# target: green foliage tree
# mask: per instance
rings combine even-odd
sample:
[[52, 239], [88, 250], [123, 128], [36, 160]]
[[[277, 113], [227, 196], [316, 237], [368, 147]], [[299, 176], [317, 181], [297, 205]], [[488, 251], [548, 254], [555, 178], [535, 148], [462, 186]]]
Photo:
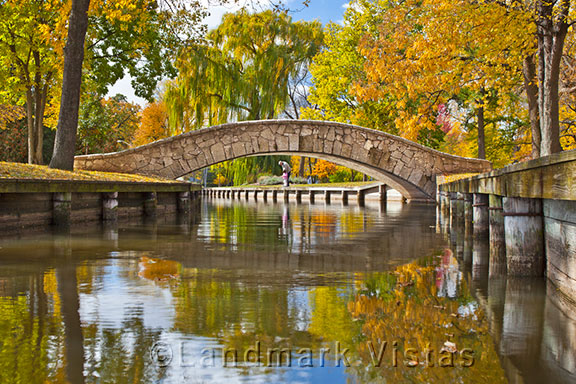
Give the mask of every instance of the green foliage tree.
[[125, 96], [119, 95], [109, 98], [104, 98], [94, 97], [92, 100], [86, 101], [81, 105], [79, 116], [78, 138], [76, 148], [76, 154], [100, 153], [113, 152], [127, 148], [139, 126], [141, 109], [139, 105], [128, 102]]
[[288, 103], [288, 86], [291, 76], [297, 76], [301, 68], [307, 64], [313, 55], [317, 53], [322, 43], [322, 32], [319, 22], [293, 22], [287, 14], [268, 11], [253, 14], [242, 10], [234, 14], [225, 15], [220, 26], [207, 34], [205, 44], [197, 44], [183, 51], [176, 64], [180, 73], [178, 77], [168, 85], [165, 96], [172, 126], [184, 126], [186, 130], [214, 125], [232, 120], [254, 120], [272, 118], [279, 115]]
[[335, 121], [355, 124], [385, 131], [395, 134], [397, 133], [390, 116], [390, 102], [385, 98], [375, 101], [369, 100], [363, 101], [350, 92], [351, 88], [355, 83], [366, 79], [366, 73], [363, 67], [367, 59], [357, 50], [362, 36], [376, 34], [381, 23], [384, 10], [379, 3], [373, 4], [369, 1], [358, 1], [344, 13], [344, 24], [330, 23], [325, 27], [324, 36], [325, 48], [314, 57], [310, 67], [313, 85], [310, 94], [309, 100], [314, 106], [302, 109], [302, 118]]
[[[270, 11], [252, 13], [242, 10], [234, 14], [225, 15], [220, 26], [207, 34], [205, 43], [195, 45], [183, 51], [176, 64], [180, 75], [166, 87], [165, 99], [169, 112], [170, 125], [173, 131], [184, 131], [231, 121], [270, 119], [279, 116], [290, 102], [290, 83], [295, 78], [299, 78], [311, 59], [319, 50], [322, 44], [322, 30], [319, 22], [293, 22], [286, 13]], [[228, 173], [233, 175], [227, 178], [237, 184], [247, 182], [259, 172], [271, 172], [277, 169], [277, 159], [248, 158], [240, 160], [231, 165]]]

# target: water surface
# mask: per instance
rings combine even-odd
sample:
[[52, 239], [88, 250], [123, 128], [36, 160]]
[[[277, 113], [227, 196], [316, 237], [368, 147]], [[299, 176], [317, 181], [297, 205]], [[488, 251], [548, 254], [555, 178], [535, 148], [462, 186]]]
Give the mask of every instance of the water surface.
[[204, 202], [195, 223], [180, 217], [100, 226], [78, 225], [68, 233], [11, 234], [0, 238], [0, 383], [129, 383], [291, 382], [295, 383], [394, 382], [572, 382], [576, 376], [574, 309], [540, 279], [488, 278], [486, 271], [471, 271], [461, 254], [465, 247], [438, 229], [434, 206], [390, 204], [386, 207], [368, 204], [365, 208], [335, 205], [281, 204], [213, 200]]

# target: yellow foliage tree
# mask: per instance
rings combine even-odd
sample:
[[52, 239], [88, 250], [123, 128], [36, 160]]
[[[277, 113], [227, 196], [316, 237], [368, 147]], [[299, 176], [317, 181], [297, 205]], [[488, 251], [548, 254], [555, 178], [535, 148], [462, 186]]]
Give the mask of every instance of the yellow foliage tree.
[[328, 161], [319, 159], [314, 166], [312, 176], [316, 176], [321, 182], [327, 182], [330, 176], [335, 173], [337, 169], [337, 165]]
[[141, 115], [140, 125], [135, 133], [132, 143], [135, 146], [139, 146], [171, 136], [168, 127], [168, 116], [165, 104], [161, 100], [148, 104], [142, 112]]
[[360, 52], [366, 56], [365, 70], [367, 81], [356, 81], [351, 92], [361, 100], [393, 99], [395, 108], [395, 124], [400, 135], [414, 141], [421, 141], [439, 131], [439, 108], [452, 100], [457, 102], [460, 110], [464, 111], [467, 131], [477, 139], [477, 150], [465, 155], [486, 158], [486, 126], [493, 123], [497, 128], [508, 129], [510, 120], [523, 119], [514, 112], [521, 109], [517, 89], [521, 89], [523, 82], [521, 69], [524, 57], [534, 48], [532, 36], [535, 28], [529, 13], [512, 8], [494, 5], [489, 2], [413, 0], [391, 4], [383, 16], [383, 20], [376, 35], [366, 34], [360, 43]]

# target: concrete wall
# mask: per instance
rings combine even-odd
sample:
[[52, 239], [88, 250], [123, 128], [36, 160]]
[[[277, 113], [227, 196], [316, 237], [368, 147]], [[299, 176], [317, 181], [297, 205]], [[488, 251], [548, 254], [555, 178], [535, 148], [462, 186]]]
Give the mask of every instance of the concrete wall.
[[544, 199], [543, 204], [544, 217], [546, 264], [547, 276], [553, 283], [576, 302], [576, 201], [565, 201]]
[[35, 226], [68, 225], [81, 222], [110, 221], [126, 218], [161, 215], [190, 212], [190, 207], [200, 199], [200, 187], [184, 183], [167, 184], [149, 183], [138, 184], [108, 183], [59, 182], [39, 181], [35, 183], [25, 182], [20, 184], [15, 180], [0, 182], [0, 227], [4, 232], [16, 229]]
[[[490, 268], [490, 270], [504, 269], [508, 275], [525, 276], [546, 275], [552, 284], [567, 296], [568, 300], [576, 303], [576, 149], [510, 166], [484, 174], [440, 185], [440, 201], [445, 207], [449, 198], [455, 199], [456, 195], [484, 194], [489, 196], [491, 217], [499, 211], [504, 218], [503, 230], [490, 221], [490, 229], [491, 255], [495, 247], [495, 241], [501, 237], [506, 246], [504, 258], [506, 262], [503, 268]], [[491, 257], [490, 262], [496, 261], [499, 257]]]

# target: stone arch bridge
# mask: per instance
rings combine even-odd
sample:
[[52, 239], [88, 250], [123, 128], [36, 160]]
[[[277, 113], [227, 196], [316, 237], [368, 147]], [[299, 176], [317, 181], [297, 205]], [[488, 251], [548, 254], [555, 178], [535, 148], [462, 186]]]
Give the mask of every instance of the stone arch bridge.
[[75, 158], [75, 169], [131, 173], [170, 178], [176, 178], [217, 163], [247, 156], [289, 154], [324, 159], [365, 173], [397, 190], [408, 200], [433, 200], [436, 192], [436, 176], [459, 173], [485, 172], [491, 170], [491, 163], [484, 160], [459, 157], [443, 153], [393, 135], [370, 129], [352, 125], [331, 122], [296, 120], [264, 120], [223, 124], [186, 133], [120, 152], [79, 156]]

